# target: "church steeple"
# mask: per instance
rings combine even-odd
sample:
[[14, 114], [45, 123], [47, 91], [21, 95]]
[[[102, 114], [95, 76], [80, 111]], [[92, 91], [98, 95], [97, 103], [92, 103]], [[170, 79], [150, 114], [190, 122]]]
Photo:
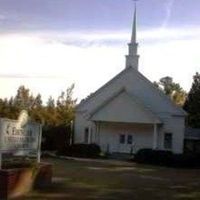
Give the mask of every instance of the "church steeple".
[[136, 20], [137, 15], [136, 4], [135, 7], [133, 20], [132, 33], [131, 39], [131, 43], [136, 43], [136, 34], [137, 34], [136, 30], [137, 26], [136, 28], [136, 22], [137, 18]]
[[131, 67], [136, 68], [134, 69], [138, 70], [138, 65], [139, 55], [137, 55], [137, 47], [138, 49], [137, 36], [136, 38], [137, 34], [137, 14], [136, 3], [135, 6], [133, 21], [132, 32], [131, 39], [130, 43], [128, 45], [129, 51], [127, 56], [126, 54], [126, 68]]

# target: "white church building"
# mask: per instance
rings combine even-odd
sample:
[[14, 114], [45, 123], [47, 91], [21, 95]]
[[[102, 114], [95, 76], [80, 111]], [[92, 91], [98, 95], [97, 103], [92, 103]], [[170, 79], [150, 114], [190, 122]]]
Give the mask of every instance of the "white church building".
[[138, 62], [139, 56], [137, 53], [138, 44], [136, 38], [136, 9], [135, 7], [131, 40], [128, 46], [129, 50], [126, 59], [126, 67], [118, 74], [99, 89], [81, 102], [76, 108], [74, 127], [74, 143], [95, 143], [99, 145], [103, 151], [111, 153], [125, 153], [136, 152], [140, 149], [147, 148], [163, 150], [169, 150], [178, 154], [183, 152], [183, 148], [185, 124], [185, 118], [186, 114], [184, 110], [176, 105], [161, 91], [157, 88], [142, 74], [138, 71]]

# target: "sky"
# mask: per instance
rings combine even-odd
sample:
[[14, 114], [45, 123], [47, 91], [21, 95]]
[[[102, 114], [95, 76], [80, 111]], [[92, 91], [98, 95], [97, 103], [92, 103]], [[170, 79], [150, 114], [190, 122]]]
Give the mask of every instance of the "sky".
[[[0, 0], [0, 98], [15, 96], [17, 88], [21, 85], [28, 87], [34, 95], [41, 93], [45, 104], [50, 95], [56, 98], [61, 92], [67, 89], [71, 84], [75, 83], [74, 97], [80, 100], [96, 90], [125, 68], [125, 56], [128, 51], [127, 43], [130, 42], [131, 34], [134, 5], [133, 1], [129, 0], [11, 0]], [[200, 0], [141, 0], [137, 2], [137, 38], [139, 45], [139, 71], [152, 81], [158, 81], [161, 77], [170, 76], [177, 82], [187, 91], [190, 89], [193, 75], [200, 70], [200, 17], [199, 13], [200, 7]]]

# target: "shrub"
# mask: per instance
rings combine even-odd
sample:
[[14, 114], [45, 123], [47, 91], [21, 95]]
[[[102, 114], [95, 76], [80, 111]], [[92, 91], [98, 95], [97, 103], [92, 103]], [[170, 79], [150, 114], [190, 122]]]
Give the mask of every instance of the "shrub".
[[175, 154], [174, 156], [173, 154], [173, 159], [172, 166], [174, 167], [189, 168], [196, 168], [200, 167], [200, 156], [196, 154]]
[[200, 155], [194, 154], [174, 154], [170, 151], [160, 150], [144, 149], [140, 149], [136, 154], [133, 160], [139, 163], [153, 164], [166, 166], [170, 167], [187, 168], [199, 168], [200, 166]]
[[58, 152], [58, 154], [62, 155], [71, 156], [80, 157], [84, 157], [95, 158], [100, 157], [101, 151], [100, 147], [96, 144], [74, 144], [67, 146], [67, 148], [63, 151], [65, 152]]
[[42, 146], [41, 144], [42, 151], [61, 151], [65, 149], [67, 143], [69, 146], [70, 141], [70, 137], [71, 131], [69, 126], [45, 126], [43, 127], [42, 138], [43, 136], [42, 142]]
[[143, 163], [149, 163], [151, 159], [152, 155], [152, 151], [154, 150], [151, 149], [139, 149], [141, 150], [137, 151], [134, 157], [134, 159], [136, 162]]
[[140, 149], [136, 154], [134, 158], [135, 161], [141, 163], [155, 164], [162, 165], [170, 165], [170, 164], [172, 161], [173, 155], [171, 151], [158, 150], [146, 149]]
[[165, 165], [169, 166], [172, 162], [173, 158], [173, 153], [171, 151], [159, 150], [153, 150], [153, 155], [152, 162], [159, 165]]

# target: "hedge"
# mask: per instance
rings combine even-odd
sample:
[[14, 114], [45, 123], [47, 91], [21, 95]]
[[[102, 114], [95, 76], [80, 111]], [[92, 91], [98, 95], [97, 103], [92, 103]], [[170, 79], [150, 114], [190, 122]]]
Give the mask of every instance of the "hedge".
[[190, 168], [199, 168], [200, 166], [200, 155], [194, 154], [174, 154], [170, 151], [161, 150], [143, 149], [141, 149], [136, 153], [134, 157], [134, 161], [140, 163], [152, 164], [166, 166], [171, 167]]
[[167, 165], [171, 163], [173, 155], [171, 151], [154, 150], [150, 149], [140, 149], [136, 154], [134, 158], [135, 161], [141, 163], [157, 164], [160, 165]]

